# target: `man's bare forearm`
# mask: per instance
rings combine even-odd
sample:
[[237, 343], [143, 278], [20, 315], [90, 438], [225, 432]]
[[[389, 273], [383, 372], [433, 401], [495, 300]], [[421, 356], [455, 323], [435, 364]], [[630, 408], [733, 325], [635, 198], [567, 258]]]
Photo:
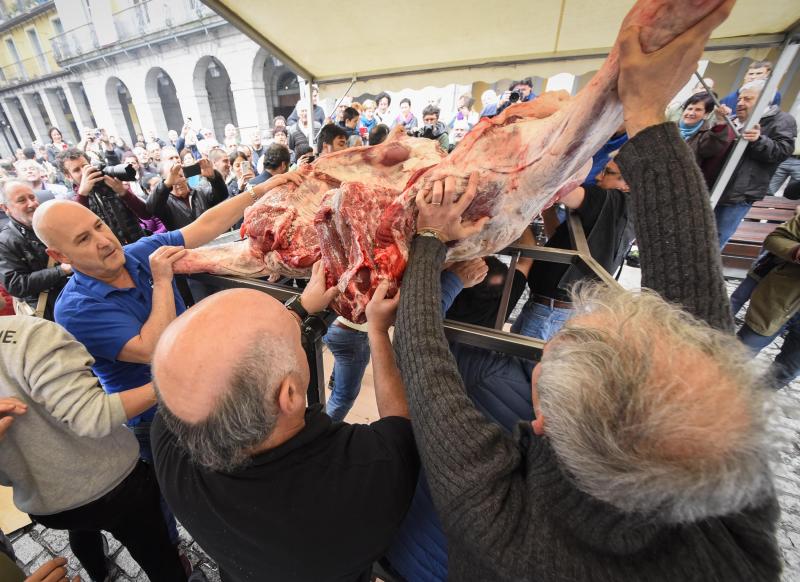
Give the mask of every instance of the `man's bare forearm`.
[[118, 356], [118, 360], [136, 363], [150, 363], [154, 349], [161, 335], [166, 328], [176, 317], [175, 300], [171, 281], [167, 282], [156, 282], [153, 287], [153, 299], [151, 312], [149, 317], [142, 327], [139, 336], [131, 339], [123, 348]]
[[119, 393], [120, 399], [127, 418], [130, 419], [143, 413], [158, 403], [152, 383], [149, 383], [143, 386], [123, 391]]
[[380, 331], [368, 333], [372, 360], [373, 374], [376, 402], [380, 418], [395, 416], [409, 418], [408, 405], [404, 385], [394, 357], [394, 353], [388, 333]]
[[216, 205], [206, 211], [192, 223], [180, 230], [184, 238], [185, 247], [191, 249], [204, 245], [225, 232], [243, 217], [245, 209], [268, 191], [283, 183], [273, 179], [255, 187], [252, 194], [247, 191]]

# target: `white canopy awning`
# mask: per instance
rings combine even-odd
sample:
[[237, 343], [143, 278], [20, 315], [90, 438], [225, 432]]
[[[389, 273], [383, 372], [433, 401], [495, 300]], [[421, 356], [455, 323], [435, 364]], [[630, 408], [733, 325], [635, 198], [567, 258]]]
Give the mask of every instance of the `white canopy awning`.
[[[470, 0], [406, 0], [400, 4], [352, 5], [319, 0], [291, 3], [265, 3], [261, 0], [204, 0], [207, 4], [305, 78], [311, 78], [331, 91], [358, 79], [353, 94], [481, 81], [488, 82], [531, 75], [546, 77], [563, 72], [579, 75], [599, 67], [613, 42], [623, 19], [635, 0], [514, 0], [495, 4]], [[785, 32], [800, 20], [799, 0], [738, 0], [729, 19], [715, 31], [706, 58], [720, 63], [744, 56], [762, 59], [768, 49], [781, 44]]]

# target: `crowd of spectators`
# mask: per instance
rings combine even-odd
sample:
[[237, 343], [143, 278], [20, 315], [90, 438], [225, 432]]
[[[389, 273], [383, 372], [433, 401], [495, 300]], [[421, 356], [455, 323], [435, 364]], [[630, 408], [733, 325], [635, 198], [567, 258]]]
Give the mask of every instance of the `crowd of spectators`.
[[[360, 102], [342, 98], [330, 114], [301, 100], [289, 116], [243, 140], [232, 124], [219, 136], [190, 122], [163, 138], [148, 130], [131, 145], [103, 130], [85, 129], [80, 144], [72, 145], [53, 127], [50, 144], [20, 150], [17, 161], [1, 164], [0, 206], [8, 218], [0, 237], [0, 306], [19, 316], [0, 318], [0, 482], [14, 486], [14, 503], [44, 527], [67, 530], [73, 552], [94, 582], [111, 577], [101, 530], [114, 534], [153, 581], [204, 580], [179, 551], [176, 518], [219, 565], [223, 580], [370, 580], [376, 566], [393, 579], [512, 580], [778, 580], [782, 566], [775, 537], [779, 511], [771, 481], [764, 414], [765, 386], [785, 387], [800, 371], [800, 215], [775, 229], [764, 252], [729, 304], [718, 253], [753, 202], [774, 189], [775, 176], [794, 176], [796, 123], [773, 103], [754, 125], [751, 114], [771, 64], [755, 62], [743, 86], [719, 103], [710, 79], [677, 107], [667, 105], [733, 2], [729, 2], [659, 52], [643, 54], [634, 31], [622, 32], [620, 92], [625, 122], [594, 157], [590, 176], [543, 216], [544, 235], [526, 229], [518, 243], [570, 248], [566, 212], [584, 228], [592, 257], [613, 277], [635, 239], [641, 250], [643, 292], [617, 291], [575, 265], [521, 259], [510, 269], [495, 257], [444, 264], [447, 244], [480, 231], [482, 223], [461, 220], [477, 188], [472, 177], [461, 189], [450, 176], [417, 197], [418, 218], [401, 293], [390, 298], [381, 282], [367, 308], [366, 326], [339, 318], [327, 328], [320, 316], [338, 294], [317, 262], [299, 297], [284, 305], [264, 293], [238, 288], [209, 296], [175, 271], [187, 250], [204, 245], [240, 224], [246, 208], [275, 187], [303, 181], [296, 168], [353, 147], [380, 144], [394, 131], [436, 141], [445, 152], [454, 150], [482, 116], [497, 116], [512, 104], [537, 99], [530, 80], [513, 81], [503, 94], [484, 93], [480, 113], [466, 94], [448, 121], [433, 100], [416, 117], [407, 98], [394, 105], [386, 92]], [[511, 330], [547, 342], [539, 363], [445, 341], [443, 317], [489, 327], [508, 318], [527, 288], [529, 294]], [[309, 346], [322, 336], [335, 358], [328, 409], [307, 405]], [[367, 426], [344, 423], [371, 358], [379, 420]], [[707, 197], [742, 127], [746, 153], [715, 210]], [[787, 338], [765, 380], [750, 358], [780, 334]], [[64, 580], [65, 563], [45, 564], [32, 580]], [[748, 299], [751, 305], [736, 338], [733, 317]], [[0, 576], [15, 569], [0, 541]], [[498, 319], [506, 285], [511, 299]]]

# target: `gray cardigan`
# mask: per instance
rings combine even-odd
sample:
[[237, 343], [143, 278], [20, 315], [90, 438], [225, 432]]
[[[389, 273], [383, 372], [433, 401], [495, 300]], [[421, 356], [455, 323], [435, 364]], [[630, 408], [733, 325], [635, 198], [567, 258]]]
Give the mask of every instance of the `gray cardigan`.
[[100, 498], [122, 482], [135, 466], [139, 455], [138, 443], [130, 430], [125, 427], [126, 418], [119, 394], [107, 395], [90, 371], [91, 355], [64, 328], [52, 322], [28, 316], [0, 317], [0, 398], [16, 397], [29, 406], [27, 412], [16, 418], [0, 445], [0, 484], [13, 487], [14, 504], [23, 512], [41, 515], [49, 515], [78, 507]]
[[[469, 400], [443, 333], [439, 301], [439, 273], [447, 249], [435, 239], [416, 237], [404, 280], [394, 339], [398, 361], [408, 393], [414, 431], [432, 495], [448, 538], [450, 580], [469, 581], [515, 580], [556, 581], [734, 581], [777, 580], [782, 566], [774, 535], [779, 509], [773, 491], [766, 491], [762, 505], [724, 516], [709, 516], [700, 522], [674, 525], [641, 515], [627, 514], [580, 491], [563, 468], [546, 438], [534, 435], [529, 423], [520, 423], [512, 437], [483, 417]], [[642, 260], [643, 284], [719, 329], [733, 330], [728, 301], [724, 288], [713, 220], [704, 181], [691, 153], [672, 123], [646, 129], [625, 145], [617, 159], [635, 195], [631, 196]]]

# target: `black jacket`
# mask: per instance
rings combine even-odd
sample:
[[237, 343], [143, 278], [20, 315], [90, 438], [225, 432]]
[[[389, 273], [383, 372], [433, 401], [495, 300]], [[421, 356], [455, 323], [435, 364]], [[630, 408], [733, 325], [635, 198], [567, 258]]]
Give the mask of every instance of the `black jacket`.
[[197, 187], [190, 190], [189, 195], [190, 205], [171, 194], [171, 188], [166, 186], [163, 181], [159, 182], [147, 200], [147, 211], [160, 218], [169, 231], [176, 230], [184, 227], [191, 223], [205, 211], [225, 200], [228, 196], [228, 190], [223, 177], [215, 170], [213, 177], [209, 180], [201, 180]]
[[[139, 220], [148, 218], [143, 202], [128, 189], [124, 195], [120, 196], [102, 182], [98, 182], [90, 193], [88, 197], [77, 195], [78, 184], [72, 185], [75, 193], [73, 200], [87, 207], [104, 221], [116, 236], [122, 245], [126, 245], [141, 239], [145, 234]], [[105, 163], [109, 166], [120, 164], [119, 155], [114, 151], [107, 151], [105, 153]]]
[[53, 308], [56, 298], [67, 281], [67, 276], [59, 266], [47, 268], [48, 257], [45, 251], [45, 245], [37, 238], [32, 229], [24, 226], [10, 218], [8, 222], [0, 231], [0, 279], [11, 295], [24, 300], [35, 309], [41, 292], [49, 291], [44, 317], [53, 321]]
[[761, 135], [757, 141], [748, 144], [743, 156], [720, 200], [720, 204], [731, 205], [746, 202], [750, 203], [763, 199], [767, 193], [769, 183], [777, 167], [793, 153], [797, 134], [797, 123], [793, 116], [783, 112], [772, 106], [760, 120]]

